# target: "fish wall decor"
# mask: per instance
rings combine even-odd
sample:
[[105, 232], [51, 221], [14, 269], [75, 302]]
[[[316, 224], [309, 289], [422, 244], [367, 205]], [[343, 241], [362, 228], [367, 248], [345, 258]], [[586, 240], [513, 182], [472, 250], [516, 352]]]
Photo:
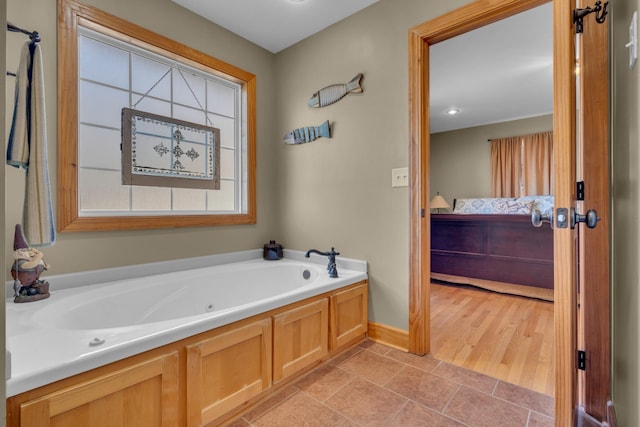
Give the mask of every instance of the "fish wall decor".
[[358, 73], [348, 84], [334, 84], [321, 89], [312, 95], [308, 102], [309, 107], [318, 108], [333, 104], [341, 99], [349, 93], [360, 93], [364, 91], [360, 84], [363, 77], [363, 73]]
[[285, 144], [294, 145], [313, 141], [318, 138], [322, 137], [331, 138], [331, 133], [328, 119], [319, 126], [305, 127], [296, 129], [286, 134], [283, 139]]

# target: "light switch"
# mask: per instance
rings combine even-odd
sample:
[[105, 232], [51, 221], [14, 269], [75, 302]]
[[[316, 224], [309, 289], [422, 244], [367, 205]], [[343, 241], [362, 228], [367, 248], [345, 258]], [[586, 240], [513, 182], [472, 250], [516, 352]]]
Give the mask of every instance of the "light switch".
[[409, 185], [408, 166], [404, 168], [396, 168], [392, 169], [392, 187], [405, 187]]

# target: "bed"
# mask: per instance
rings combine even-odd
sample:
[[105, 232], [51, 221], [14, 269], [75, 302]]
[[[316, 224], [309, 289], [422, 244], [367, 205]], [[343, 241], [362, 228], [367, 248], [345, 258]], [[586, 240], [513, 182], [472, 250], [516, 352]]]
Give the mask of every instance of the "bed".
[[452, 213], [431, 215], [431, 275], [433, 279], [479, 286], [502, 292], [536, 297], [549, 300], [553, 300], [553, 232], [547, 223], [537, 229], [531, 223], [531, 211], [536, 208], [546, 215], [553, 210], [553, 196], [529, 196], [522, 198], [479, 199], [459, 199], [455, 201]]

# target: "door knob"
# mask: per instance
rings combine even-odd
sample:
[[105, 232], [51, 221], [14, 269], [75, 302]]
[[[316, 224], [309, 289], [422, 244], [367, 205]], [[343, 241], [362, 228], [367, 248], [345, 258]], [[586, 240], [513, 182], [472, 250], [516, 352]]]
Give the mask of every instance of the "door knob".
[[539, 209], [534, 209], [532, 212], [531, 217], [531, 221], [533, 226], [537, 227], [541, 227], [542, 223], [547, 222], [549, 223], [552, 228], [553, 226], [553, 214], [542, 214]]
[[582, 215], [576, 212], [574, 208], [571, 208], [570, 212], [571, 222], [571, 228], [573, 229], [577, 223], [584, 222], [588, 228], [596, 228], [597, 222], [601, 219], [597, 216], [597, 212], [595, 210], [591, 209], [586, 212], [586, 214]]

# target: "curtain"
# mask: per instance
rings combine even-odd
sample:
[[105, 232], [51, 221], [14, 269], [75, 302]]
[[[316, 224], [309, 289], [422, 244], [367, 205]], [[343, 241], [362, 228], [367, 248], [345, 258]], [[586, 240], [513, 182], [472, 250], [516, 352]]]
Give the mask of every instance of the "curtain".
[[521, 137], [510, 137], [492, 140], [491, 149], [491, 175], [492, 197], [518, 197], [520, 193], [520, 187], [522, 172], [521, 153], [522, 155], [521, 142]]
[[553, 184], [552, 179], [553, 151], [553, 131], [548, 131], [531, 135], [493, 139], [491, 147], [491, 175], [492, 197], [520, 197], [530, 195], [546, 195], [551, 194]]
[[553, 140], [553, 132], [549, 131], [523, 137], [523, 177], [522, 181], [523, 185], [523, 195], [546, 195], [551, 194], [552, 188]]

